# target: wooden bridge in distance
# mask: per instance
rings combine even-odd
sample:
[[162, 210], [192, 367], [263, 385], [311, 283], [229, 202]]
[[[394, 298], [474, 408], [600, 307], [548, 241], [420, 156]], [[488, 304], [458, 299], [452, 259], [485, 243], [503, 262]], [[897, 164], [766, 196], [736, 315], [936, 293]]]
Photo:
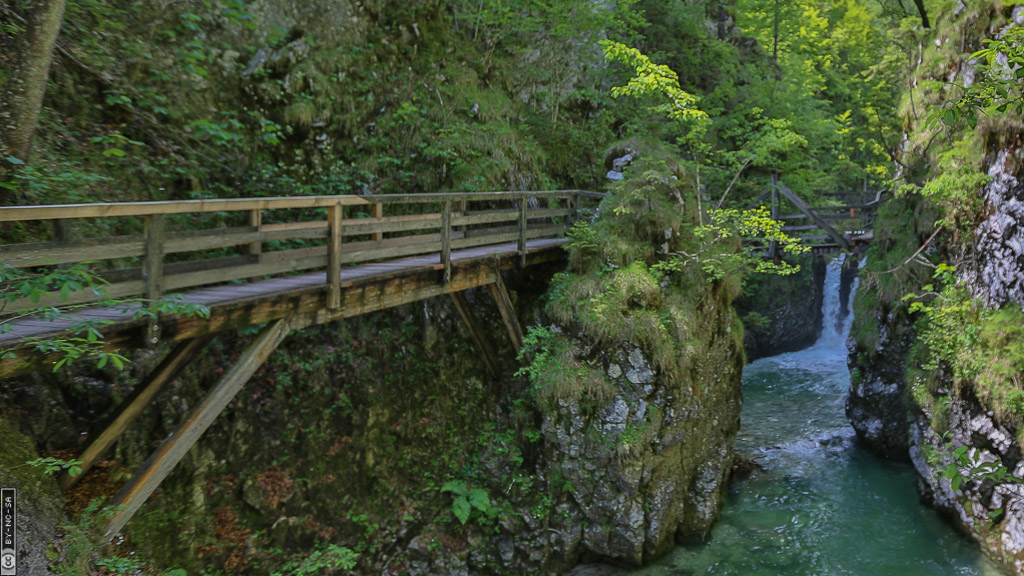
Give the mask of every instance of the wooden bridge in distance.
[[[814, 254], [826, 254], [841, 251], [852, 251], [871, 242], [873, 238], [873, 222], [876, 211], [882, 200], [882, 191], [876, 192], [871, 200], [868, 193], [846, 193], [839, 195], [844, 204], [836, 206], [811, 206], [783, 183], [777, 176], [773, 175], [770, 188], [755, 200], [754, 205], [770, 197], [772, 219], [783, 222], [782, 231], [803, 241], [804, 245], [809, 246]], [[781, 214], [781, 202], [784, 198], [797, 209], [797, 213]], [[774, 258], [778, 256], [777, 247], [773, 244], [766, 249], [766, 257]], [[852, 229], [842, 232], [840, 224]], [[855, 198], [860, 201], [850, 202]]]
[[[494, 368], [480, 327], [462, 292], [468, 289], [488, 286], [516, 349], [521, 346], [523, 334], [502, 278], [502, 271], [564, 260], [565, 231], [579, 215], [581, 201], [603, 198], [603, 193], [567, 191], [263, 198], [12, 207], [0, 207], [0, 223], [24, 226], [37, 234], [47, 221], [52, 222], [52, 241], [0, 246], [0, 263], [18, 269], [58, 271], [86, 264], [107, 283], [102, 293], [87, 290], [0, 302], [0, 378], [52, 368], [55, 357], [36, 345], [92, 330], [103, 335], [102, 343], [110, 350], [175, 343], [168, 355], [119, 407], [117, 417], [90, 440], [80, 458], [84, 474], [168, 383], [200, 353], [215, 333], [263, 325], [263, 330], [111, 501], [116, 511], [105, 526], [105, 540], [117, 534], [268, 357], [292, 331], [448, 293], [492, 372]], [[207, 307], [210, 316], [146, 313], [146, 304], [159, 301], [174, 292], [177, 302]], [[33, 312], [44, 306], [72, 308], [48, 318]], [[64, 476], [61, 487], [70, 488], [76, 479]]]

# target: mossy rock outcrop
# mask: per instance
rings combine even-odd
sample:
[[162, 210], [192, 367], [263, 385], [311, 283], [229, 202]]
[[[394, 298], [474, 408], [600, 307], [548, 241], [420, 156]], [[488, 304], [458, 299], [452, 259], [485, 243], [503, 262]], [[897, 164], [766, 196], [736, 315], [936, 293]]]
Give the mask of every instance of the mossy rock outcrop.
[[648, 160], [632, 167], [627, 178], [604, 200], [595, 221], [575, 234], [571, 248], [572, 269], [555, 280], [547, 309], [556, 324], [533, 329], [535, 356], [529, 369], [541, 413], [549, 478], [558, 477], [571, 486], [572, 499], [581, 511], [584, 521], [579, 544], [582, 557], [638, 566], [670, 550], [676, 542], [699, 540], [708, 533], [720, 510], [733, 457], [732, 444], [739, 425], [741, 397], [742, 329], [729, 303], [738, 291], [734, 279], [709, 281], [699, 269], [684, 268], [667, 274], [658, 270], [657, 263], [676, 250], [690, 250], [697, 213], [691, 184], [681, 169], [664, 161]]

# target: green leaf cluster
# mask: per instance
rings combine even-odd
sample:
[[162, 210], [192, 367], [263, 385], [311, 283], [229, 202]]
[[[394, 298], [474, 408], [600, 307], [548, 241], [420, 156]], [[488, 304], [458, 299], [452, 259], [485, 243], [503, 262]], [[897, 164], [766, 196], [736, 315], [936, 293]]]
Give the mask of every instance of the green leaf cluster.
[[476, 510], [486, 516], [492, 515], [498, 511], [492, 504], [487, 491], [479, 488], [470, 488], [464, 480], [449, 480], [439, 489], [443, 493], [450, 493], [453, 497], [451, 510], [462, 525], [466, 524], [470, 518], [472, 511]]
[[76, 459], [66, 460], [60, 459], [53, 457], [45, 457], [26, 462], [29, 466], [42, 468], [44, 473], [48, 475], [53, 475], [65, 470], [70, 477], [75, 477], [82, 473], [81, 465], [82, 461]]

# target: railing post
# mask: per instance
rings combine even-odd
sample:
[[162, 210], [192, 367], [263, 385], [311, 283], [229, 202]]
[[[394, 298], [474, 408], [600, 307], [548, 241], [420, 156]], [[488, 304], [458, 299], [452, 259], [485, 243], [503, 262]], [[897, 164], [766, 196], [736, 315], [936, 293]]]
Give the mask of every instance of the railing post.
[[327, 305], [329, 309], [337, 309], [341, 306], [340, 291], [341, 249], [342, 239], [343, 205], [336, 204], [329, 207], [328, 212], [328, 225], [329, 229], [328, 250], [327, 282], [329, 286]]
[[[464, 199], [459, 201], [459, 208], [458, 212], [461, 217], [467, 216], [468, 210], [468, 201]], [[459, 227], [459, 231], [463, 237], [467, 237], [468, 226], [464, 225]]]
[[[258, 209], [249, 211], [248, 216], [248, 225], [253, 228], [255, 232], [260, 233], [262, 222], [262, 211]], [[260, 262], [262, 250], [262, 240], [258, 240], [247, 245], [247, 253], [256, 263]]]
[[[165, 220], [164, 215], [155, 214], [146, 217], [144, 229], [145, 243], [145, 258], [143, 272], [144, 285], [145, 289], [144, 297], [148, 306], [155, 304], [162, 296], [162, 275], [164, 250]], [[152, 347], [160, 342], [160, 331], [159, 318], [150, 316], [147, 322], [145, 339], [146, 345]]]
[[[376, 219], [383, 218], [383, 203], [373, 203], [371, 209], [371, 216]], [[377, 242], [381, 242], [383, 239], [383, 232], [375, 232], [373, 235], [373, 241]]]
[[61, 243], [66, 243], [70, 241], [72, 236], [71, 229], [71, 219], [65, 219], [57, 219], [53, 221], [54, 227], [54, 241]]
[[[53, 221], [53, 240], [58, 243], [65, 244], [69, 243], [72, 239], [72, 219], [57, 219]], [[68, 269], [70, 265], [66, 264], [56, 267], [60, 269]]]
[[451, 206], [452, 202], [450, 200], [442, 201], [441, 245], [441, 263], [444, 267], [443, 282], [448, 283], [451, 278]]
[[[776, 186], [776, 176], [773, 172], [772, 176], [771, 199], [771, 216], [772, 220], [778, 220], [778, 201], [777, 197], [778, 193]], [[778, 247], [777, 242], [773, 240], [769, 245], [767, 257], [774, 260]]]
[[520, 258], [520, 265], [525, 267], [526, 263], [526, 240], [527, 218], [527, 195], [520, 196], [518, 231], [518, 251]]

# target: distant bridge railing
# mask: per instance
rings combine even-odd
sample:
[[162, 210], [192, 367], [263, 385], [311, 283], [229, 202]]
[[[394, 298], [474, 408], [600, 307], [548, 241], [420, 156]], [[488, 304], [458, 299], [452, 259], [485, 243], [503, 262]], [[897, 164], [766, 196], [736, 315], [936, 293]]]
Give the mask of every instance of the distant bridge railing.
[[[24, 297], [0, 305], [0, 316], [43, 306], [86, 304], [111, 298], [142, 297], [149, 301], [159, 300], [163, 295], [196, 287], [325, 268], [325, 283], [330, 286], [328, 306], [338, 306], [342, 266], [439, 252], [438, 266], [447, 282], [451, 273], [451, 251], [460, 249], [517, 242], [520, 255], [525, 258], [527, 240], [562, 236], [577, 214], [582, 199], [604, 197], [600, 193], [578, 190], [554, 191], [414, 194], [404, 195], [282, 197], [0, 207], [0, 222], [19, 223], [25, 236], [52, 237], [48, 241], [0, 245], [0, 263], [17, 268], [56, 267], [85, 263], [107, 282], [103, 295], [84, 289], [64, 296], [49, 292], [37, 300]], [[51, 231], [46, 230], [45, 221], [54, 223]]]

